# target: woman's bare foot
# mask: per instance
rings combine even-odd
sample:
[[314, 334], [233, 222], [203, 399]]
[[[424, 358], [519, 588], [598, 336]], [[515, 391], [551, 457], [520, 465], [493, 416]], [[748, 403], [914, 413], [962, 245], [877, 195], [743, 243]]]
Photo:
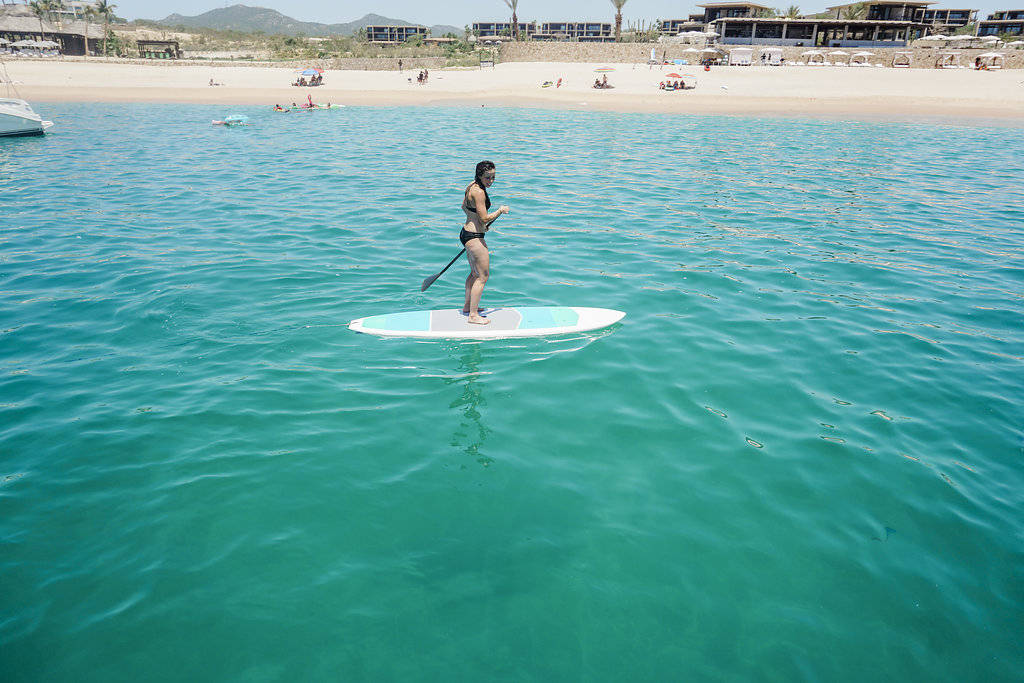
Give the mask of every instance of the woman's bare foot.
[[491, 323], [490, 319], [489, 319], [478, 314], [479, 315], [470, 315], [468, 318], [468, 323], [481, 325], [485, 325]]

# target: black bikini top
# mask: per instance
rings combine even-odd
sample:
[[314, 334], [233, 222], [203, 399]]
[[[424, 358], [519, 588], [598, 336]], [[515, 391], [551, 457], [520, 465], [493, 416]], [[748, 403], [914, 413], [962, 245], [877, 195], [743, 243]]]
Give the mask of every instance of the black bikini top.
[[[474, 180], [470, 187], [474, 184], [476, 184], [484, 191], [485, 197], [485, 208], [489, 209], [491, 205], [491, 201], [488, 194], [487, 189], [476, 180]], [[469, 207], [469, 196], [468, 194], [469, 188], [467, 188], [464, 200], [463, 208], [468, 211], [472, 212], [476, 212], [476, 207]]]

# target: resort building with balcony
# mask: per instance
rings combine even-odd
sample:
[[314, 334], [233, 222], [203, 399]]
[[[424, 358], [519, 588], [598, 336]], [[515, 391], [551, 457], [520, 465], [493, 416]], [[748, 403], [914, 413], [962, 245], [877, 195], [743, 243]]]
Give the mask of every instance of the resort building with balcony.
[[417, 36], [426, 39], [428, 35], [428, 31], [427, 27], [418, 25], [403, 25], [399, 26], [371, 25], [366, 28], [367, 41], [374, 44], [398, 44], [406, 42], [410, 38]]
[[691, 31], [704, 31], [706, 27], [703, 14], [692, 14], [686, 19], [676, 19], [662, 20], [660, 30], [662, 34], [669, 35], [677, 35], [680, 33]]
[[540, 27], [538, 32], [532, 37], [537, 40], [581, 42], [614, 42], [614, 34], [612, 24], [599, 22], [543, 22]]
[[739, 18], [756, 17], [763, 12], [773, 12], [772, 7], [746, 2], [716, 2], [714, 3], [698, 4], [697, 7], [704, 10], [703, 15], [691, 15], [691, 19], [700, 16], [703, 23], [708, 24], [720, 18]]
[[1024, 8], [1015, 10], [1004, 10], [993, 13], [985, 20], [979, 21], [977, 25], [977, 35], [981, 36], [1006, 34], [1014, 36], [1024, 36]]
[[956, 30], [976, 21], [978, 9], [926, 9], [923, 14], [922, 21], [932, 25], [932, 31], [945, 31]]
[[[512, 22], [506, 21], [474, 22], [471, 26], [472, 35], [482, 38], [514, 36], [514, 34]], [[531, 38], [538, 31], [536, 22], [518, 22], [519, 33], [521, 37]]]

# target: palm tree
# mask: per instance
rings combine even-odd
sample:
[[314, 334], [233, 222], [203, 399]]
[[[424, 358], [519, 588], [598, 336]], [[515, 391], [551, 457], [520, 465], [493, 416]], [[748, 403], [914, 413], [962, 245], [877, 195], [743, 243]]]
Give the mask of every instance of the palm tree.
[[96, 15], [103, 17], [104, 21], [103, 54], [105, 57], [107, 54], [107, 37], [109, 33], [109, 26], [110, 20], [114, 15], [114, 10], [118, 5], [109, 3], [107, 0], [98, 0], [94, 6]]
[[863, 2], [858, 2], [847, 6], [843, 9], [842, 18], [849, 20], [853, 20], [862, 18], [866, 11], [867, 7], [867, 3]]
[[83, 11], [82, 16], [86, 26], [85, 33], [85, 56], [89, 57], [89, 30], [91, 21], [98, 16], [98, 14], [94, 6], [88, 4]]
[[50, 7], [49, 0], [32, 0], [29, 4], [30, 9], [39, 21], [42, 40], [46, 40], [43, 23], [43, 18], [48, 15]]
[[621, 9], [628, 0], [611, 0], [611, 2], [617, 11], [615, 18], [615, 38], [616, 42], [620, 41], [622, 18]]
[[787, 18], [795, 19], [800, 17], [801, 11], [801, 7], [794, 5], [790, 5], [785, 11], [783, 16]]
[[512, 15], [511, 19], [512, 27], [512, 34], [515, 39], [518, 40], [519, 36], [517, 12], [518, 0], [504, 0], [505, 4], [512, 10]]

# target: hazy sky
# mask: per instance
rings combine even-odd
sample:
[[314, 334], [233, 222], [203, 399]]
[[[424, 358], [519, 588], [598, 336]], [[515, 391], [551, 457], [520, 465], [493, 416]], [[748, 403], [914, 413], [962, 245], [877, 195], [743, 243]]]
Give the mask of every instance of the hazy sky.
[[[507, 19], [511, 14], [503, 0], [447, 0], [436, 5], [416, 0], [356, 0], [342, 4], [328, 0], [251, 0], [240, 4], [271, 8], [299, 20], [326, 23], [339, 23], [352, 21], [370, 13], [427, 25], [447, 24], [461, 27], [472, 22]], [[585, 20], [614, 21], [615, 10], [609, 0], [558, 0], [554, 2], [543, 2], [536, 0], [520, 0], [517, 13], [520, 21]], [[228, 2], [212, 0], [111, 0], [117, 5], [116, 14], [126, 18], [160, 19], [170, 14], [197, 15], [216, 8], [239, 4], [236, 0]], [[697, 11], [696, 4], [705, 0], [682, 2], [675, 0], [628, 0], [623, 9], [624, 25], [629, 21], [681, 18]], [[978, 2], [937, 2], [934, 7], [971, 7], [980, 9], [979, 18], [985, 18], [992, 11], [1020, 6], [1021, 0], [1005, 3], [994, 0]], [[826, 6], [841, 4], [847, 0], [816, 0], [813, 4], [796, 1], [803, 13], [822, 12]], [[793, 2], [775, 3], [760, 0], [760, 4], [784, 7]]]

